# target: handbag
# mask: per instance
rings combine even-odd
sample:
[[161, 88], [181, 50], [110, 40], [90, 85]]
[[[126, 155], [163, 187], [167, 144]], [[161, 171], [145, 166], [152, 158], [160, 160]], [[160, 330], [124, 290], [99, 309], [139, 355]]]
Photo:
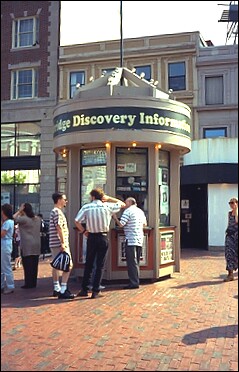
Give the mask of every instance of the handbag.
[[56, 256], [50, 263], [50, 264], [54, 269], [66, 272], [69, 272], [70, 270], [70, 256], [67, 252], [63, 251], [64, 252], [59, 252]]

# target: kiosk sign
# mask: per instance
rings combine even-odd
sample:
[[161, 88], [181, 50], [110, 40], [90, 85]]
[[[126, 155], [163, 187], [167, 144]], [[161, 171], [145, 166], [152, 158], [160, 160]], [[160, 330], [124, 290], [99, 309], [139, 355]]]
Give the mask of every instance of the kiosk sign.
[[54, 136], [56, 136], [75, 131], [82, 131], [100, 129], [136, 129], [163, 130], [184, 135], [190, 138], [191, 132], [190, 116], [169, 110], [152, 108], [126, 107], [109, 107], [107, 108], [98, 108], [74, 111], [61, 114], [54, 118], [54, 124], [55, 128], [54, 132]]

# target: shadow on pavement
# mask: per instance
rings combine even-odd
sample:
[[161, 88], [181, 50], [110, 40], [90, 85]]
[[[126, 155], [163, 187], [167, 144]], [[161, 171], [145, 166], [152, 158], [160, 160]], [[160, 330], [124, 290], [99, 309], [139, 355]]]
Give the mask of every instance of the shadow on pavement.
[[201, 343], [205, 343], [207, 339], [212, 338], [234, 338], [237, 336], [238, 332], [238, 325], [229, 325], [225, 326], [222, 326], [207, 328], [203, 330], [199, 331], [193, 332], [184, 336], [182, 340], [183, 344], [191, 345]]

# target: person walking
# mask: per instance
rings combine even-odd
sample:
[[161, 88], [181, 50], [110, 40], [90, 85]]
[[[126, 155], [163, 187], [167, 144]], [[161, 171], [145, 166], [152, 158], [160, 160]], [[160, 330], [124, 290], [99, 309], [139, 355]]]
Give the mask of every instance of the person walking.
[[60, 271], [52, 267], [52, 273], [54, 289], [53, 290], [53, 297], [58, 297], [58, 299], [74, 299], [75, 295], [70, 292], [67, 286], [71, 271], [73, 267], [73, 263], [70, 249], [69, 238], [69, 231], [66, 217], [62, 210], [62, 209], [66, 207], [67, 199], [65, 194], [60, 192], [52, 193], [52, 198], [54, 203], [54, 207], [50, 213], [49, 234], [49, 245], [52, 255], [53, 260], [57, 255], [57, 254], [64, 251], [68, 253], [70, 257], [70, 271], [66, 272], [62, 271], [61, 285], [59, 280], [60, 278]]
[[[81, 289], [76, 296], [88, 296], [90, 281], [95, 260], [96, 260], [96, 268], [94, 278], [91, 298], [95, 299], [101, 295], [100, 291], [100, 287], [104, 269], [108, 247], [108, 235], [109, 227], [113, 213], [119, 212], [121, 208], [125, 207], [125, 203], [116, 198], [106, 195], [102, 189], [98, 188], [91, 190], [90, 195], [91, 202], [86, 204], [80, 209], [75, 218], [75, 224], [79, 231], [83, 233], [87, 238], [87, 244], [86, 259]], [[85, 223], [86, 229], [81, 225]]]
[[[10, 294], [14, 292], [15, 285], [14, 284], [14, 279], [11, 262], [11, 256], [13, 248], [13, 241], [14, 225], [12, 207], [10, 204], [3, 204], [1, 208], [1, 216], [2, 220], [1, 231], [1, 293], [6, 294]], [[6, 284], [6, 289], [4, 288]]]
[[32, 206], [30, 203], [23, 203], [20, 207], [18, 211], [13, 215], [15, 222], [19, 225], [20, 237], [20, 246], [22, 259], [22, 263], [24, 272], [24, 277], [25, 283], [21, 288], [25, 289], [36, 288], [37, 284], [38, 268], [40, 252], [40, 226], [41, 222], [38, 216], [34, 214]]
[[233, 271], [236, 271], [238, 268], [238, 199], [234, 197], [230, 199], [229, 204], [231, 211], [228, 212], [228, 225], [226, 230], [225, 243], [225, 253], [226, 265], [226, 269], [228, 272], [228, 274], [224, 281], [227, 282], [234, 280]]
[[126, 208], [121, 216], [120, 221], [115, 214], [113, 218], [117, 224], [119, 226], [124, 228], [125, 240], [125, 249], [127, 266], [128, 270], [129, 284], [123, 289], [132, 289], [139, 288], [139, 276], [140, 270], [139, 266], [140, 258], [142, 251], [143, 239], [144, 235], [143, 231], [143, 227], [147, 225], [146, 217], [143, 211], [139, 208], [137, 206], [136, 200], [132, 197], [128, 197], [125, 202], [126, 204]]

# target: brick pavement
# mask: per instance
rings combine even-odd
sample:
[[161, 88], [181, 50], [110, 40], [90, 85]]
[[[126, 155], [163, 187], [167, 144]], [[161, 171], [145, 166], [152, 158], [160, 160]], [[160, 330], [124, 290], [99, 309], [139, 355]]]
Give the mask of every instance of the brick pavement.
[[[181, 272], [173, 274], [171, 278], [153, 283], [145, 283], [137, 290], [123, 290], [122, 286], [113, 284], [107, 286], [104, 291], [104, 297], [96, 299], [80, 298], [69, 301], [51, 297], [52, 290], [51, 271], [48, 258], [40, 262], [38, 286], [35, 290], [24, 290], [19, 287], [23, 284], [23, 273], [22, 268], [14, 272], [16, 287], [14, 294], [1, 296], [1, 340], [2, 344], [1, 359], [1, 371], [176, 371], [238, 371], [238, 278], [236, 273], [234, 282], [223, 283], [222, 279], [226, 276], [224, 253], [192, 250], [182, 250]], [[70, 288], [73, 293], [79, 290], [79, 284], [76, 280], [70, 279]]]

